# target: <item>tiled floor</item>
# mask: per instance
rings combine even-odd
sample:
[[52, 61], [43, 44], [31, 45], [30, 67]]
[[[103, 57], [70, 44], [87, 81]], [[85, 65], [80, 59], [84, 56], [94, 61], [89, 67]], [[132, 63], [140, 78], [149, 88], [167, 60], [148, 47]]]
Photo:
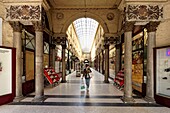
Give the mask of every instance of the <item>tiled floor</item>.
[[104, 77], [103, 75], [93, 70], [93, 77], [91, 80], [90, 92], [85, 91], [81, 91], [80, 87], [81, 85], [82, 80], [80, 77], [76, 77], [75, 72], [67, 76], [67, 83], [62, 83], [55, 87], [51, 88], [45, 88], [45, 95], [47, 98], [43, 103], [39, 102], [32, 102], [33, 96], [34, 98], [34, 93], [30, 95], [24, 99], [19, 103], [11, 103], [7, 105], [0, 106], [0, 113], [170, 113], [170, 108], [164, 107], [160, 105], [154, 104], [150, 104], [146, 103], [143, 99], [134, 95], [135, 100], [136, 102], [132, 104], [127, 104], [122, 102], [120, 98], [123, 94], [123, 92], [116, 89], [113, 85], [113, 81], [110, 80], [110, 83], [108, 84], [103, 83]]

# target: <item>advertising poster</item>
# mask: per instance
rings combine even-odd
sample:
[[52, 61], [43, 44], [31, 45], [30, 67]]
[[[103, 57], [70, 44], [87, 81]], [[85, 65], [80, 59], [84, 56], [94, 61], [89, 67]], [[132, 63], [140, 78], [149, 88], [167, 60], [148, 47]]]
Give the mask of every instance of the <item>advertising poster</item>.
[[0, 86], [0, 96], [12, 93], [12, 56], [11, 58], [12, 54], [12, 50], [10, 49], [0, 48], [0, 81], [1, 79]]

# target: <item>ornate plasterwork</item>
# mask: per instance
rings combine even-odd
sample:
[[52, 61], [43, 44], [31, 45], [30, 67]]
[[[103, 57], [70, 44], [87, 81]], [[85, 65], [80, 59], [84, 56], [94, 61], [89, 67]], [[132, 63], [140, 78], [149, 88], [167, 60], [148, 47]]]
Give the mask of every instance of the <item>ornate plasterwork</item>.
[[39, 5], [11, 5], [7, 7], [6, 8], [6, 20], [13, 21], [28, 20], [33, 21], [37, 21], [41, 20], [41, 6]]
[[41, 21], [34, 21], [32, 22], [35, 30], [36, 31], [42, 32], [44, 30], [45, 26], [43, 22]]
[[160, 21], [163, 17], [163, 6], [155, 5], [128, 5], [126, 8], [126, 20], [129, 21]]
[[59, 11], [56, 15], [56, 18], [59, 20], [64, 18], [64, 14], [60, 12]]
[[108, 13], [107, 15], [107, 19], [110, 21], [114, 19], [114, 14], [112, 13]]
[[135, 28], [134, 27], [135, 22], [125, 22], [123, 26], [124, 31], [127, 32], [133, 32], [131, 31]]
[[21, 32], [22, 28], [22, 26], [19, 22], [15, 21], [16, 22], [10, 22], [10, 24], [12, 27], [14, 32]]
[[160, 24], [159, 20], [158, 22], [149, 22], [146, 26], [148, 32], [155, 32], [156, 31], [159, 24]]

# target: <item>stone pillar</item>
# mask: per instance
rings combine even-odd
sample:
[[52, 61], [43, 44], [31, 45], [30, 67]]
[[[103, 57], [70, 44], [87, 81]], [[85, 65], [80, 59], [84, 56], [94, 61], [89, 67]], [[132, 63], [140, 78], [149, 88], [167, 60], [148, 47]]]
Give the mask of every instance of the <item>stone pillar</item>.
[[68, 50], [68, 58], [67, 62], [68, 68], [69, 73], [71, 73], [70, 64], [70, 50]]
[[100, 71], [100, 64], [101, 60], [100, 53], [99, 54], [99, 73]]
[[132, 22], [126, 22], [124, 27], [125, 31], [125, 55], [124, 60], [125, 64], [124, 69], [124, 97], [123, 95], [122, 100], [126, 103], [130, 103], [134, 102], [134, 100], [132, 96], [132, 31], [134, 27], [134, 23]]
[[40, 22], [33, 22], [34, 27], [35, 31], [35, 42], [36, 40], [35, 45], [35, 66], [36, 64], [35, 71], [35, 96], [33, 100], [33, 101], [38, 102], [44, 101], [44, 82], [43, 67], [43, 53], [44, 49], [43, 42], [43, 24]]
[[66, 44], [66, 40], [63, 36], [62, 42], [61, 46], [62, 44], [62, 81], [60, 82], [65, 83], [66, 83], [66, 68], [65, 55]]
[[148, 35], [148, 39], [147, 54], [147, 74], [146, 89], [146, 93], [145, 100], [149, 102], [155, 102], [154, 97], [154, 74], [153, 69], [154, 71], [153, 60], [153, 49], [156, 45], [156, 29], [159, 24], [159, 22], [151, 22], [149, 23], [148, 23], [146, 27], [147, 27]]
[[13, 28], [13, 45], [16, 49], [16, 96], [14, 100], [14, 101], [18, 102], [23, 98], [22, 91], [22, 78], [21, 69], [22, 71], [21, 67], [22, 53], [22, 39], [21, 41], [22, 35], [21, 36], [22, 25], [18, 22], [12, 22], [10, 23]]
[[96, 69], [98, 72], [99, 68], [98, 70], [99, 64], [99, 60], [98, 55], [96, 56], [97, 60], [97, 69]]
[[56, 45], [54, 44], [50, 44], [50, 49], [51, 53], [50, 56], [51, 54], [50, 59], [50, 67], [53, 67], [55, 70], [55, 60], [56, 50], [55, 49]]
[[105, 50], [105, 58], [104, 56], [105, 62], [105, 77], [104, 81], [105, 83], [109, 83], [108, 76], [109, 78], [109, 42], [107, 37], [105, 37], [105, 46], [104, 44]]
[[74, 70], [75, 72], [76, 68], [75, 60], [73, 66], [74, 64]]
[[120, 56], [121, 58], [120, 53], [120, 45], [116, 45], [116, 52], [115, 65], [115, 75], [119, 72], [120, 68]]
[[104, 74], [104, 51], [102, 49], [102, 74]]

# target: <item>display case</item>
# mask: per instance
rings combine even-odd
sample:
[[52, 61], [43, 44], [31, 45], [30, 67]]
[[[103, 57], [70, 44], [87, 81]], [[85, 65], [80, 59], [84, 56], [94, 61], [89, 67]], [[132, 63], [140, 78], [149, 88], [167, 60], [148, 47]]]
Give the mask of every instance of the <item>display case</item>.
[[159, 103], [164, 105], [170, 107], [170, 46], [168, 46], [164, 47], [154, 48], [154, 56], [155, 56], [154, 65], [155, 67], [154, 66], [155, 86], [154, 84], [155, 88], [155, 100]]
[[53, 86], [55, 86], [55, 82], [56, 83], [58, 84], [60, 81], [61, 76], [55, 72], [56, 71], [52, 68], [44, 68], [44, 74], [49, 83]]

